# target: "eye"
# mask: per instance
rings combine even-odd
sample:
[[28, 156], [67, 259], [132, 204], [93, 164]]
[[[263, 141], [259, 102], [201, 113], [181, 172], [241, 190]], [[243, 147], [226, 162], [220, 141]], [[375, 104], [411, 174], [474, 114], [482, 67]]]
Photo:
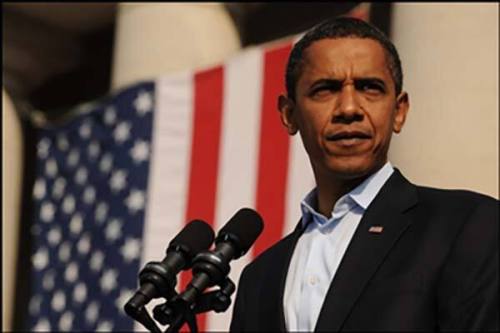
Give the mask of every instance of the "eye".
[[338, 82], [330, 82], [330, 83], [318, 85], [314, 87], [313, 88], [310, 93], [311, 98], [312, 97], [320, 97], [332, 94], [333, 93], [340, 91], [342, 85]]
[[369, 94], [380, 94], [385, 92], [385, 90], [384, 85], [378, 82], [371, 80], [360, 80], [354, 83], [357, 90], [368, 93]]
[[311, 92], [311, 95], [316, 95], [329, 92], [330, 90], [330, 88], [326, 86], [321, 86], [323, 87], [318, 87], [314, 88]]

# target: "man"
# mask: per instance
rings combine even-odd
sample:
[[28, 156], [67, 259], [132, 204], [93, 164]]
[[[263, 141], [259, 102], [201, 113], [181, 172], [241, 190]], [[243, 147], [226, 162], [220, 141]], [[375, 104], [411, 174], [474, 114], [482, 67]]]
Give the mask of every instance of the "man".
[[313, 169], [317, 187], [301, 202], [302, 218], [294, 232], [266, 251], [244, 269], [240, 279], [231, 325], [231, 331], [286, 331], [393, 330], [498, 330], [498, 200], [474, 192], [432, 189], [411, 184], [387, 159], [392, 132], [399, 133], [403, 127], [409, 107], [408, 94], [402, 90], [403, 77], [398, 53], [386, 36], [374, 27], [360, 20], [349, 18], [338, 18], [324, 22], [306, 34], [294, 47], [291, 53], [286, 74], [287, 96], [280, 96], [278, 103], [282, 121], [290, 135], [300, 134]]

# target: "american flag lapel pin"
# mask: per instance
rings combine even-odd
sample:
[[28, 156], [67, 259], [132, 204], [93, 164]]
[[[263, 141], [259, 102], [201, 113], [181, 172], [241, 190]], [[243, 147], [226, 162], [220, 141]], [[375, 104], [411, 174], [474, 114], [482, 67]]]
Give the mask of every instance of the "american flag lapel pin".
[[378, 234], [382, 233], [383, 229], [383, 226], [371, 226], [368, 231], [371, 233]]

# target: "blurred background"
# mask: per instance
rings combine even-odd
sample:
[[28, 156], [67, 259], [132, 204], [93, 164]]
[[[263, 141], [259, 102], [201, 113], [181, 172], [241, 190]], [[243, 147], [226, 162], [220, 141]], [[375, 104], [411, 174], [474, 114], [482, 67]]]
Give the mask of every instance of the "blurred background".
[[499, 7], [497, 3], [417, 3], [413, 4], [344, 2], [244, 3], [16, 3], [2, 3], [3, 44], [2, 131], [2, 205], [3, 265], [2, 274], [3, 330], [26, 329], [28, 306], [30, 300], [31, 239], [27, 231], [32, 222], [34, 211], [32, 196], [36, 175], [38, 130], [66, 123], [81, 113], [81, 106], [118, 92], [141, 81], [152, 80], [185, 70], [196, 70], [221, 64], [253, 47], [262, 47], [299, 34], [328, 17], [347, 13], [371, 21], [390, 36], [400, 53], [405, 77], [404, 90], [409, 91], [411, 107], [405, 128], [391, 146], [390, 159], [413, 182], [435, 187], [471, 189], [498, 198], [498, 29]]

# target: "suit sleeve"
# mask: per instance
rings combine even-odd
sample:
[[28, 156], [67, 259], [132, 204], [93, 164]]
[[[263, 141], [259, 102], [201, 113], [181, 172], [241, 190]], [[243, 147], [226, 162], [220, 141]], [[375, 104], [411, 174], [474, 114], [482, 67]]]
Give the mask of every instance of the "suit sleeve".
[[488, 199], [479, 204], [469, 216], [463, 226], [455, 241], [442, 272], [438, 285], [438, 322], [441, 330], [480, 331], [499, 331], [499, 269], [498, 265], [499, 255], [499, 204], [497, 200]]

